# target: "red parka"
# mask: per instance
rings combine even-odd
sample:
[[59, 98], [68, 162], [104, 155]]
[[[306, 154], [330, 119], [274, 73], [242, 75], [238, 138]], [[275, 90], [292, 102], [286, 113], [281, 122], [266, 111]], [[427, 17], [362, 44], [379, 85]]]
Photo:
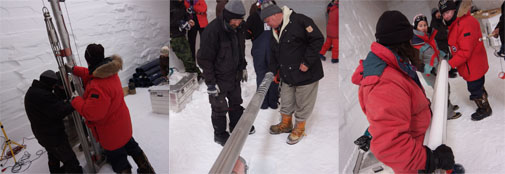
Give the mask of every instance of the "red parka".
[[360, 62], [360, 64], [352, 76], [352, 82], [360, 86], [359, 91], [359, 99], [362, 109], [365, 114], [370, 125], [368, 130], [373, 137], [371, 141], [370, 148], [372, 152], [380, 161], [389, 166], [397, 173], [417, 173], [418, 170], [424, 170], [427, 156], [423, 143], [426, 131], [429, 126], [431, 118], [430, 102], [426, 97], [416, 73], [413, 69], [412, 65], [405, 63], [391, 51], [387, 48], [378, 43], [374, 42], [371, 47], [371, 51], [365, 60]]
[[[207, 5], [205, 1], [206, 0], [193, 0], [194, 2], [194, 6], [193, 4], [194, 11], [196, 14], [200, 28], [204, 28], [208, 25], [207, 12]], [[184, 3], [185, 7], [188, 8], [190, 7], [190, 3], [189, 0], [185, 0]]]
[[119, 77], [117, 73], [122, 67], [122, 60], [119, 56], [114, 55], [111, 62], [105, 64], [100, 66], [94, 71], [92, 75], [89, 74], [88, 68], [75, 66], [72, 73], [80, 77], [85, 85], [85, 91], [82, 97], [78, 96], [72, 100], [72, 106], [87, 120], [87, 125], [92, 131], [94, 136], [104, 149], [111, 151], [119, 148], [125, 145], [132, 137], [132, 127], [131, 120], [128, 108], [124, 100], [124, 96], [123, 91]]
[[485, 75], [489, 68], [486, 50], [482, 41], [482, 35], [479, 23], [469, 12], [461, 17], [457, 17], [453, 23], [448, 27], [449, 31], [448, 38], [448, 43], [453, 56], [449, 61], [450, 66], [457, 69], [459, 74], [467, 81], [474, 81], [479, 79]]
[[338, 5], [336, 4], [332, 5], [334, 6], [328, 7], [329, 14], [328, 12], [328, 21], [326, 30], [327, 32], [327, 37], [331, 38], [335, 38], [338, 39], [339, 37], [339, 27], [338, 21], [339, 23], [338, 10], [339, 12]]

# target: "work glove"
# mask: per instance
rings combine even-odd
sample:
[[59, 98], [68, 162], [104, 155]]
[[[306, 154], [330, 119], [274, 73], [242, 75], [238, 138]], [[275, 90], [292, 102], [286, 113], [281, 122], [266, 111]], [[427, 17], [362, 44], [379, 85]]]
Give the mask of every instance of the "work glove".
[[179, 26], [179, 31], [190, 30], [191, 28], [191, 27], [188, 21], [181, 20]]
[[216, 86], [218, 85], [207, 85], [208, 89], [207, 87], [207, 92], [209, 95], [210, 96], [217, 97], [219, 93], [220, 92], [218, 87]]
[[436, 169], [440, 169], [449, 170], [453, 169], [455, 164], [454, 157], [453, 153], [450, 147], [449, 147], [444, 144], [443, 144], [439, 146], [433, 151], [429, 148], [426, 146], [424, 146], [426, 151], [427, 156], [426, 161], [426, 167], [424, 171], [422, 172], [429, 173], [433, 173]]
[[63, 65], [65, 66], [65, 69], [67, 73], [73, 73], [73, 66], [71, 66], [67, 64]]
[[245, 68], [242, 72], [241, 82], [247, 82], [248, 76], [247, 71]]
[[186, 9], [187, 13], [191, 14], [195, 14], [194, 8], [195, 7], [191, 6], [190, 7]]

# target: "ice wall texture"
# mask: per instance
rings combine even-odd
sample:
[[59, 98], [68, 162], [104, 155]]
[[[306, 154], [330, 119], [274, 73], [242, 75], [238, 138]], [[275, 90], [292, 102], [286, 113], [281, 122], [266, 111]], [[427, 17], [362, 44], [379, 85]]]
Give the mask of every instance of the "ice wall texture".
[[[379, 1], [340, 1], [340, 16], [339, 32], [340, 36], [340, 52], [339, 75], [340, 84], [339, 89], [342, 93], [341, 105], [344, 110], [345, 115], [339, 118], [339, 159], [340, 173], [352, 173], [352, 168], [350, 160], [355, 146], [352, 141], [362, 135], [365, 129], [369, 126], [365, 116], [361, 110], [358, 99], [358, 86], [351, 83], [351, 76], [358, 64], [360, 59], [364, 59], [369, 51], [371, 43], [375, 40], [375, 28], [377, 21], [380, 16], [387, 8], [386, 3]], [[350, 167], [350, 171], [346, 169]]]
[[[130, 0], [81, 1], [67, 1], [65, 6], [62, 2], [61, 5], [68, 30], [71, 32], [69, 21], [71, 22], [74, 32], [77, 48], [71, 35], [71, 45], [78, 65], [87, 66], [84, 57], [84, 52], [87, 45], [91, 43], [101, 43], [105, 48], [105, 55], [120, 54], [123, 58], [124, 63], [123, 70], [118, 73], [124, 86], [138, 65], [158, 57], [161, 46], [168, 43], [169, 35], [169, 0], [144, 0], [140, 1]], [[57, 70], [57, 64], [50, 48], [42, 13], [43, 1], [13, 0], [1, 0], [0, 5], [0, 41], [0, 51], [1, 55], [0, 64], [0, 121], [4, 123], [8, 136], [18, 142], [24, 137], [32, 135], [27, 117], [24, 110], [23, 98], [33, 79], [38, 79], [41, 72], [48, 69]], [[48, 1], [44, 0], [45, 4], [53, 15]], [[70, 19], [67, 15], [66, 9], [68, 9]]]

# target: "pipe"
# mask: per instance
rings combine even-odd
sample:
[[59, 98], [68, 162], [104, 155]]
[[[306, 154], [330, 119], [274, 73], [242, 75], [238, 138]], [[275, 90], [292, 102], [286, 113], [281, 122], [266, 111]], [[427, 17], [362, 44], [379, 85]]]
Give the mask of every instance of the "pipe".
[[215, 162], [209, 172], [211, 174], [231, 174], [236, 161], [239, 157], [241, 151], [245, 143], [247, 137], [255, 119], [256, 119], [258, 113], [261, 105], [271, 83], [274, 77], [273, 72], [268, 72], [261, 83], [244, 112], [233, 131], [233, 132], [227, 141]]

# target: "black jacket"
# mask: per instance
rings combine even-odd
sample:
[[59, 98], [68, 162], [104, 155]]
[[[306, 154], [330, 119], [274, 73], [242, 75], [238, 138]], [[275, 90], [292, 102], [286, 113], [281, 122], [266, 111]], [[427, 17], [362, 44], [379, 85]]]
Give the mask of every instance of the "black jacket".
[[186, 22], [189, 21], [189, 15], [186, 11], [186, 9], [184, 5], [184, 1], [180, 2], [176, 0], [171, 0], [170, 3], [170, 37], [173, 38], [184, 36], [186, 35], [186, 30], [179, 31], [179, 26], [180, 28], [181, 24]]
[[[280, 76], [282, 81], [287, 84], [297, 86], [306, 85], [317, 81], [324, 77], [323, 70], [321, 61], [319, 57], [319, 52], [324, 42], [324, 38], [317, 26], [314, 23], [312, 19], [302, 14], [298, 14], [293, 11], [289, 18], [289, 22], [283, 30], [278, 43], [275, 37], [272, 37], [271, 45], [272, 55], [269, 67], [270, 71], [275, 74], [280, 69]], [[307, 72], [300, 71], [299, 68], [302, 63], [306, 65], [309, 68]], [[275, 32], [275, 28], [271, 31]], [[283, 21], [284, 23], [288, 21]]]
[[222, 91], [231, 90], [240, 82], [241, 75], [247, 64], [245, 58], [245, 34], [242, 26], [234, 30], [228, 27], [221, 16], [209, 23], [203, 32], [201, 36], [200, 48], [197, 55], [198, 64], [203, 70], [202, 74], [207, 85], [213, 85], [217, 84]]
[[247, 19], [245, 26], [246, 29], [247, 27], [246, 38], [247, 39], [251, 39], [253, 42], [254, 40], [254, 39], [259, 37], [264, 31], [264, 27], [265, 25], [263, 21], [261, 19], [259, 13], [261, 11], [255, 11], [257, 12], [252, 12], [251, 14]]
[[438, 31], [436, 37], [435, 35], [435, 39], [437, 43], [437, 47], [441, 50], [448, 54], [451, 52], [449, 52], [448, 37], [448, 27], [443, 23], [443, 19], [436, 19], [435, 14], [437, 13], [433, 13], [432, 15], [432, 19], [430, 25], [430, 27], [437, 30]]
[[499, 28], [499, 32], [501, 43], [501, 44], [505, 44], [505, 22], [504, 24], [505, 18], [505, 14], [504, 16], [505, 10], [505, 0], [502, 4], [501, 9], [502, 13], [500, 17], [499, 22], [496, 27], [497, 28]]
[[67, 139], [63, 122], [63, 118], [74, 111], [70, 103], [65, 102], [54, 94], [51, 87], [34, 79], [31, 87], [28, 90], [24, 98], [24, 102], [26, 113], [31, 123], [31, 127], [34, 134], [40, 144], [45, 147], [50, 146], [54, 146], [66, 141]]

